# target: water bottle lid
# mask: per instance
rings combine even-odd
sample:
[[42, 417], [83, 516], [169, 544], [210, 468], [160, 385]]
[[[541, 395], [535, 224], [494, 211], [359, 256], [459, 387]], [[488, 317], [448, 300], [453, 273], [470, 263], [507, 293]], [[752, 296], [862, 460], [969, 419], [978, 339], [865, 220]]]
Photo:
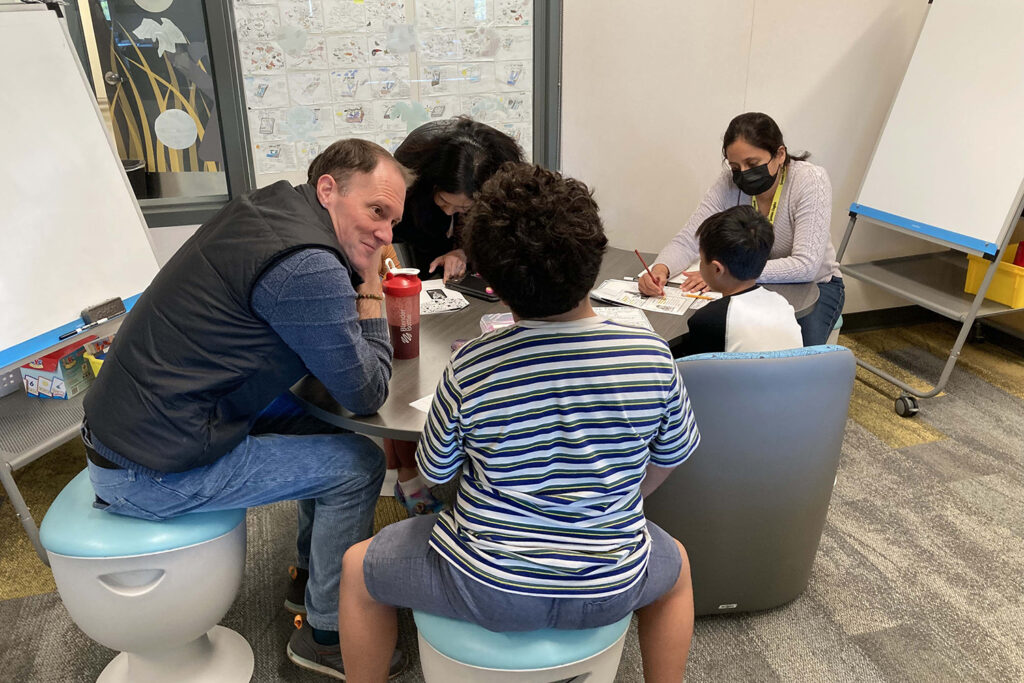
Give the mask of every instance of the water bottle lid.
[[400, 297], [417, 295], [422, 289], [422, 285], [421, 281], [417, 276], [418, 270], [410, 268], [408, 269], [397, 269], [386, 274], [383, 283], [383, 289], [386, 296], [396, 296]]

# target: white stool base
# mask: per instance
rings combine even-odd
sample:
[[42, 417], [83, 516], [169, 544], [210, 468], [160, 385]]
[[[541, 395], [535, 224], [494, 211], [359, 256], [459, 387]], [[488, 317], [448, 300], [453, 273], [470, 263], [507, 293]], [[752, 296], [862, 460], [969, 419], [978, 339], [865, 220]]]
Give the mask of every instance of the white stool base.
[[548, 683], [573, 679], [579, 683], [614, 683], [628, 628], [617, 641], [604, 650], [586, 659], [551, 668], [520, 670], [502, 670], [479, 667], [459, 662], [437, 651], [422, 636], [418, 635], [420, 659], [425, 683]]
[[97, 679], [97, 683], [126, 683], [144, 681], [151, 683], [242, 683], [250, 681], [254, 668], [254, 657], [251, 647], [241, 635], [230, 629], [217, 624], [207, 633], [180, 647], [153, 653], [140, 653], [122, 652], [111, 661]]

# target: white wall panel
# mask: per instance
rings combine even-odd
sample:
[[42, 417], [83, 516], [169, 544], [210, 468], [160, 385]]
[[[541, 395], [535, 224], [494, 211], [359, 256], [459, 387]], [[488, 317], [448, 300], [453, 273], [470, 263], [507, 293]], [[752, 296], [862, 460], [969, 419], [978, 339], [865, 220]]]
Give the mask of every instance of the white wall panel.
[[[907, 66], [927, 8], [926, 0], [731, 0], [725, 3], [702, 0], [645, 0], [627, 3], [610, 0], [564, 0], [562, 169], [594, 186], [614, 246], [658, 250], [682, 225], [719, 169], [721, 136], [731, 117], [744, 111], [761, 110], [777, 119], [793, 151], [811, 150], [813, 161], [827, 168], [833, 183], [833, 240], [837, 247], [847, 223], [848, 207], [855, 196], [890, 105]], [[861, 222], [845, 261], [852, 262], [929, 250], [928, 244]], [[903, 300], [848, 280], [847, 312], [905, 304]]]
[[730, 117], [742, 109], [753, 1], [708, 2], [703, 0], [642, 0], [634, 3], [611, 0], [564, 0], [562, 83], [562, 169], [593, 187], [613, 246], [657, 251], [682, 224], [721, 168], [721, 134]]

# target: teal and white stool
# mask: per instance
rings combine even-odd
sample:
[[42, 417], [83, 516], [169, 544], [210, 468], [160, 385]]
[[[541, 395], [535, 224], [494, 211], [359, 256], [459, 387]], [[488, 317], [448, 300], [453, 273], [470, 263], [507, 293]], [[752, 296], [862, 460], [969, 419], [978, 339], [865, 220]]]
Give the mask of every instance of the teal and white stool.
[[841, 329], [843, 322], [842, 314], [840, 315], [837, 320], [831, 332], [827, 339], [826, 344], [829, 345], [838, 345], [838, 339]]
[[110, 649], [122, 651], [104, 668], [98, 682], [145, 681], [149, 683], [250, 681], [254, 661], [251, 647], [241, 635], [218, 624], [232, 604], [241, 584], [246, 548], [245, 510], [190, 514], [157, 523], [107, 513], [92, 506], [95, 496], [86, 470], [77, 475], [56, 498], [40, 526], [40, 539], [48, 555], [59, 594], [73, 621], [91, 638]]
[[546, 629], [527, 632], [497, 633], [466, 622], [415, 611], [414, 618], [418, 631], [419, 650], [424, 679], [428, 683], [550, 683], [566, 681], [585, 681], [589, 683], [613, 683], [616, 674], [631, 616], [604, 627], [582, 630], [562, 630]]

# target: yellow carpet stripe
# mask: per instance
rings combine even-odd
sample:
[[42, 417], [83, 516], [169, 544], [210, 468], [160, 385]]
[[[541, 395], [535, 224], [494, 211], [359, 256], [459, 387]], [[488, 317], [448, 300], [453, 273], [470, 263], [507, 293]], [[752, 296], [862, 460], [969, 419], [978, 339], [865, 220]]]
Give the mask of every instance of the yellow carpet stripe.
[[[932, 389], [939, 376], [919, 378], [901, 366], [880, 355], [886, 352], [916, 346], [915, 342], [907, 338], [906, 333], [909, 328], [894, 328], [885, 330], [876, 330], [841, 336], [839, 343], [851, 349], [857, 357], [894, 376], [920, 392], [924, 393]], [[887, 391], [895, 398], [901, 391], [878, 377], [881, 386], [888, 387]]]
[[[49, 569], [39, 560], [31, 543], [15, 515], [9, 500], [4, 495], [0, 507], [0, 547], [4, 548], [0, 555], [0, 600], [20, 598], [55, 591], [56, 587]], [[86, 466], [85, 450], [80, 439], [76, 439], [56, 448], [26, 467], [15, 472], [14, 477], [36, 524], [41, 522], [49, 506], [66, 484]]]
[[407, 511], [404, 506], [393, 497], [389, 497], [381, 496], [378, 500], [375, 510], [374, 525], [373, 533], [376, 534], [384, 527], [390, 524], [406, 519], [408, 515]]
[[[902, 418], [894, 412], [893, 402], [900, 392], [896, 387], [870, 372], [858, 366], [850, 407], [849, 417], [865, 428], [889, 446], [895, 449], [942, 440], [946, 435], [923, 420]], [[878, 355], [875, 350], [885, 350], [907, 346], [889, 334], [866, 332], [853, 335], [841, 335], [839, 343], [851, 349], [858, 358], [886, 371], [922, 392], [933, 386]], [[865, 336], [869, 336], [868, 343], [862, 343]]]

